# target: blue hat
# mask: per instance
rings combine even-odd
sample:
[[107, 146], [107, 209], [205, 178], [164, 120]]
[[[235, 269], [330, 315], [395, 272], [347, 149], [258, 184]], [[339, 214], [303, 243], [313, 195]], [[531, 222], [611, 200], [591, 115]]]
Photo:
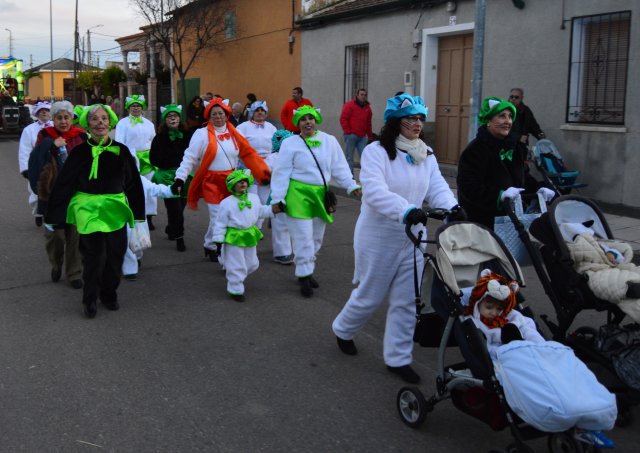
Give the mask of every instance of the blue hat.
[[281, 144], [284, 139], [294, 135], [294, 133], [287, 130], [281, 129], [275, 132], [272, 137], [272, 152], [279, 152], [279, 151]]
[[256, 101], [251, 104], [249, 111], [249, 118], [252, 118], [254, 113], [258, 108], [262, 108], [266, 112], [268, 113], [268, 109], [267, 102], [265, 101]]
[[392, 118], [400, 118], [412, 115], [425, 115], [425, 120], [428, 114], [428, 110], [424, 103], [423, 99], [419, 96], [411, 96], [407, 94], [401, 94], [388, 99], [386, 108], [384, 112], [384, 121], [386, 122]]

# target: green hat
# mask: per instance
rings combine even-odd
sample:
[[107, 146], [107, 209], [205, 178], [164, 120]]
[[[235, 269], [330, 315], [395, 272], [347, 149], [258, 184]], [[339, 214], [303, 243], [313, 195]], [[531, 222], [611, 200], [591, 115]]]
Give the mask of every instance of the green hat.
[[320, 109], [317, 109], [312, 106], [308, 105], [300, 106], [297, 110], [294, 110], [294, 115], [292, 121], [295, 126], [298, 126], [300, 120], [303, 116], [308, 115], [312, 115], [315, 119], [317, 124], [321, 124], [323, 120], [320, 113]]
[[250, 169], [245, 169], [243, 170], [236, 170], [229, 175], [226, 179], [226, 185], [229, 191], [229, 192], [233, 193], [233, 188], [235, 184], [241, 181], [247, 180], [249, 188], [254, 182], [254, 178], [251, 173]]
[[108, 105], [99, 104], [96, 104], [85, 107], [80, 115], [79, 122], [80, 126], [86, 131], [89, 131], [88, 122], [88, 116], [90, 111], [96, 107], [100, 107], [104, 109], [107, 113], [109, 117], [109, 129], [112, 129], [118, 122], [118, 117]]
[[81, 116], [83, 112], [85, 107], [81, 105], [75, 105], [74, 108], [74, 114], [73, 125], [77, 125], [79, 124], [80, 116]]
[[478, 116], [478, 122], [481, 126], [486, 125], [491, 118], [506, 109], [510, 109], [513, 114], [513, 121], [516, 117], [516, 107], [510, 102], [500, 98], [495, 97], [491, 97], [483, 100], [481, 106]]
[[141, 109], [146, 110], [147, 105], [146, 102], [144, 95], [130, 95], [132, 96], [127, 96], [125, 100], [125, 109], [128, 110], [132, 104], [138, 104], [143, 108]]
[[166, 117], [169, 113], [174, 112], [178, 114], [181, 119], [182, 117], [182, 107], [181, 105], [171, 104], [166, 105], [168, 106], [161, 107], [163, 106], [160, 107], [161, 115], [161, 119], [164, 123]]

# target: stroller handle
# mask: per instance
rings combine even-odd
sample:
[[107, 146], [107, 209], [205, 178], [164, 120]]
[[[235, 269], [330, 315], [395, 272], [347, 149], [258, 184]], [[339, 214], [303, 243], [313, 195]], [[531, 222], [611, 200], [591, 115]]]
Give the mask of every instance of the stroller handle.
[[[423, 209], [423, 211], [426, 215], [427, 219], [444, 220], [451, 214], [450, 210], [439, 208], [431, 208], [429, 209]], [[405, 232], [408, 237], [415, 246], [418, 247], [422, 241], [422, 236], [423, 232], [421, 230], [416, 237], [411, 230], [412, 225], [406, 223], [405, 228]], [[425, 227], [427, 222], [424, 222]]]

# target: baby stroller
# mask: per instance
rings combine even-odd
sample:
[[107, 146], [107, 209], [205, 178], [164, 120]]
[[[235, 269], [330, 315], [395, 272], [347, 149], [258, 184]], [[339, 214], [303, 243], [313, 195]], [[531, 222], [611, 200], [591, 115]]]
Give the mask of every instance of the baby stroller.
[[[555, 322], [545, 315], [541, 316], [552, 335], [554, 340], [565, 344], [573, 349], [578, 357], [591, 369], [601, 383], [618, 397], [618, 427], [631, 422], [631, 407], [640, 401], [640, 329], [637, 323], [622, 324], [626, 315], [616, 304], [597, 298], [590, 289], [587, 275], [579, 274], [574, 268], [568, 247], [562, 236], [559, 225], [563, 223], [586, 223], [602, 238], [614, 239], [611, 230], [603, 214], [592, 201], [577, 195], [566, 195], [558, 198], [552, 203], [547, 212], [532, 222], [529, 232], [540, 243], [534, 243], [523, 228], [519, 235], [531, 256], [535, 270], [554, 308], [557, 318]], [[606, 313], [606, 324], [597, 329], [587, 326], [570, 329], [577, 315], [584, 310], [593, 310]], [[516, 227], [521, 227], [513, 211], [507, 210]]]
[[[436, 385], [436, 393], [427, 400], [420, 389], [414, 386], [404, 386], [397, 394], [397, 409], [403, 422], [413, 428], [419, 427], [437, 404], [449, 398], [458, 409], [486, 423], [494, 430], [510, 429], [514, 442], [507, 447], [507, 452], [529, 452], [533, 451], [524, 441], [547, 436], [550, 452], [582, 452], [584, 444], [574, 439], [573, 430], [551, 434], [540, 431], [527, 424], [514, 414], [506, 400], [504, 391], [494, 371], [493, 364], [488, 352], [485, 338], [471, 319], [465, 319], [462, 302], [463, 294], [461, 289], [473, 287], [483, 269], [487, 268], [519, 283], [522, 288], [525, 283], [520, 268], [506, 247], [493, 231], [481, 225], [468, 222], [452, 222], [442, 226], [436, 231], [435, 240], [423, 241], [421, 236], [415, 238], [407, 226], [407, 233], [418, 249], [422, 243], [436, 244], [435, 253], [424, 253], [425, 265], [422, 282], [418, 278], [417, 265], [413, 266], [418, 324], [414, 340], [423, 347], [438, 347], [438, 359]], [[464, 359], [463, 363], [445, 364], [446, 349], [452, 346], [458, 346]], [[429, 210], [426, 215], [430, 218], [443, 219], [449, 213], [441, 210]], [[524, 305], [524, 298], [520, 295], [518, 308], [524, 315], [532, 316], [531, 310]], [[432, 287], [421, 296], [421, 282], [432, 283]], [[435, 312], [421, 313], [426, 305], [431, 306]]]
[[577, 183], [576, 180], [580, 174], [580, 171], [571, 171], [567, 168], [561, 155], [554, 143], [547, 139], [542, 139], [537, 142], [534, 149], [535, 159], [534, 159], [536, 167], [543, 177], [546, 183], [558, 193], [563, 194], [569, 194], [572, 189], [578, 189], [588, 186], [584, 183]]

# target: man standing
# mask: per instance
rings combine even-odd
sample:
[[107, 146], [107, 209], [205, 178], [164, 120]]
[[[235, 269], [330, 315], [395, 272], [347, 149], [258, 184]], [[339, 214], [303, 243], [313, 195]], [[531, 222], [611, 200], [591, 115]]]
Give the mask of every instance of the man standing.
[[241, 103], [235, 102], [232, 106], [232, 114], [229, 118], [229, 122], [231, 122], [235, 128], [236, 127], [247, 120], [243, 113], [243, 107]]
[[294, 125], [292, 121], [294, 114], [294, 110], [295, 110], [304, 105], [313, 106], [312, 102], [308, 99], [303, 98], [303, 91], [301, 87], [295, 87], [292, 91], [292, 99], [286, 101], [281, 110], [281, 121], [285, 129], [295, 133], [299, 133], [300, 129]]
[[346, 158], [352, 173], [354, 168], [354, 150], [358, 149], [358, 155], [361, 156], [362, 152], [368, 141], [373, 138], [372, 129], [372, 112], [367, 97], [367, 90], [361, 87], [357, 92], [356, 97], [343, 105], [342, 111], [340, 117], [340, 123], [344, 133], [344, 137], [346, 148]]

